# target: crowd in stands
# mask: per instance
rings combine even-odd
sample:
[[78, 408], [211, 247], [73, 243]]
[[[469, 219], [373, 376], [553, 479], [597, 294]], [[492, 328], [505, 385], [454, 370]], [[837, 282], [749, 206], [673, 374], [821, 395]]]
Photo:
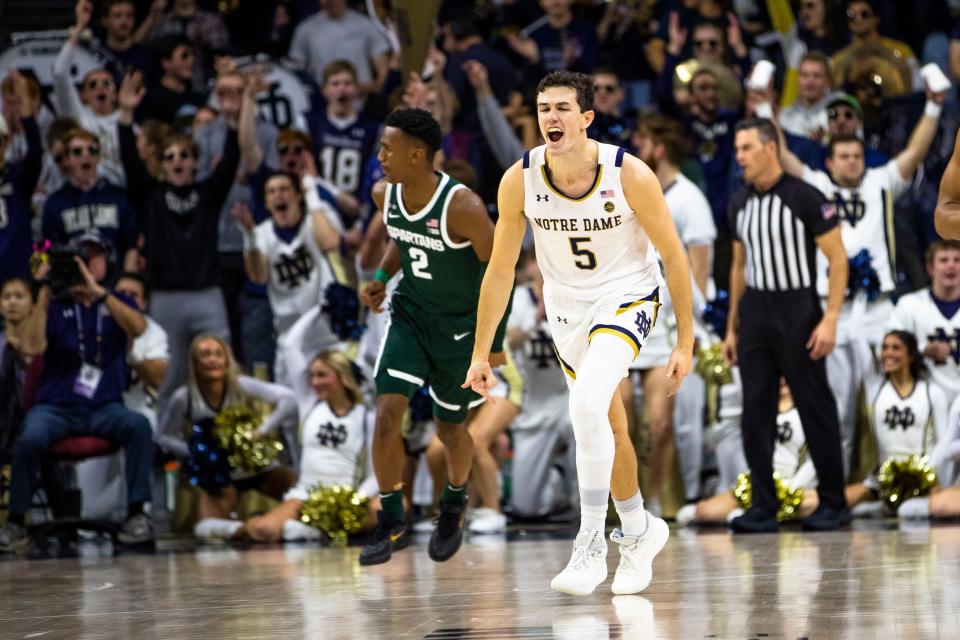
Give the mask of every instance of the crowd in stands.
[[[938, 239], [932, 220], [938, 187], [959, 127], [960, 7], [945, 0], [519, 0], [442, 2], [423, 64], [409, 73], [392, 4], [333, 0], [76, 0], [73, 24], [49, 25], [64, 29], [56, 58], [22, 59], [0, 71], [0, 463], [11, 468], [0, 552], [25, 544], [54, 442], [85, 433], [120, 443], [120, 458], [85, 462], [78, 470], [87, 515], [119, 518], [125, 542], [151, 541], [164, 508], [186, 509], [161, 495], [164, 463], [179, 461], [181, 497], [193, 495], [195, 514], [185, 527], [201, 537], [237, 537], [266, 542], [319, 537], [297, 520], [301, 504], [316, 484], [353, 486], [373, 499], [363, 527], [374, 524], [377, 490], [369, 462], [373, 420], [372, 379], [386, 314], [342, 317], [376, 269], [389, 241], [370, 191], [382, 176], [378, 158], [381, 123], [393, 109], [426, 108], [440, 124], [444, 136], [436, 167], [477, 192], [495, 221], [497, 188], [504, 171], [541, 140], [534, 106], [537, 81], [557, 68], [588, 73], [594, 80], [592, 139], [621, 146], [655, 170], [690, 258], [699, 349], [723, 340], [732, 240], [729, 204], [744, 183], [734, 147], [735, 124], [746, 117], [768, 118], [776, 124], [784, 170], [819, 189], [840, 221], [852, 276], [828, 370], [840, 413], [848, 502], [860, 516], [882, 512], [875, 470], [889, 457], [928, 456], [941, 488], [901, 506], [902, 517], [960, 515], [953, 460], [960, 455], [960, 243]], [[500, 370], [504, 403], [477, 410], [468, 427], [478, 447], [470, 488], [473, 534], [502, 533], [510, 519], [570, 518], [578, 509], [566, 385], [552, 346], [531, 239], [520, 262], [506, 342], [512, 357]], [[692, 374], [674, 401], [654, 381], [673, 347], [672, 312], [664, 308], [647, 350], [621, 388], [646, 475], [642, 483], [648, 509], [688, 522], [723, 522], [740, 511], [730, 491], [745, 466], [740, 435], [739, 372], [719, 388]], [[195, 427], [238, 405], [269, 406], [256, 437], [280, 438], [285, 452], [264, 471], [227, 468], [218, 489], [190, 488]], [[442, 454], [425, 410], [414, 401], [406, 434], [408, 498], [429, 518], [432, 490], [445, 486]], [[788, 387], [781, 394], [775, 469], [808, 493], [800, 512], [815, 509], [815, 481]], [[272, 511], [237, 515], [240, 494], [253, 489], [274, 499]], [[818, 282], [826, 299], [826, 262], [820, 257]], [[406, 5], [405, 20], [425, 10]]]

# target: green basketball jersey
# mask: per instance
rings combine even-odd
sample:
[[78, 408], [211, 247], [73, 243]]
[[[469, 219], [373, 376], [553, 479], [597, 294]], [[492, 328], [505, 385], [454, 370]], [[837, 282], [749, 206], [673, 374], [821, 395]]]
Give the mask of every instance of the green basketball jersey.
[[403, 276], [396, 293], [406, 296], [427, 312], [443, 314], [475, 315], [481, 281], [487, 264], [478, 259], [469, 241], [455, 242], [447, 230], [447, 214], [454, 192], [466, 187], [443, 173], [439, 173], [440, 179], [432, 198], [422, 210], [410, 215], [404, 207], [401, 184], [387, 184], [384, 202], [384, 219], [389, 235], [397, 245], [400, 253]]

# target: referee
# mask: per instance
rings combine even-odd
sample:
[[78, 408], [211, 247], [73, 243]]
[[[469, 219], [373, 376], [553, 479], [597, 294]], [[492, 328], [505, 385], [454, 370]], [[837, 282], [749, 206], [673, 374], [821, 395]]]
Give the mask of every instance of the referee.
[[[836, 403], [827, 381], [824, 358], [834, 348], [837, 323], [847, 284], [848, 263], [834, 206], [816, 189], [784, 173], [779, 159], [777, 134], [769, 119], [753, 119], [739, 122], [735, 130], [735, 153], [748, 185], [730, 201], [729, 212], [734, 239], [730, 281], [730, 314], [723, 350], [728, 362], [739, 364], [743, 389], [742, 429], [744, 453], [751, 471], [753, 504], [747, 512], [730, 523], [735, 532], [776, 532], [778, 506], [772, 470], [780, 376], [784, 376], [794, 396], [818, 478], [819, 508], [802, 523], [807, 530], [832, 530], [851, 522], [844, 496], [840, 433]], [[818, 246], [829, 260], [829, 294], [826, 313], [822, 311], [817, 293], [815, 252]]]

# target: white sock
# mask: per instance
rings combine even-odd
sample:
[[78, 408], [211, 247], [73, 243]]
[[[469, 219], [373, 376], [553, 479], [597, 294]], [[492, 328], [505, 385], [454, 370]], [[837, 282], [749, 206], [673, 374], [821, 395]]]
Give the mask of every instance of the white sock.
[[678, 525], [685, 527], [695, 522], [696, 518], [696, 504], [690, 503], [692, 504], [687, 504], [680, 508], [677, 513], [675, 518]]
[[621, 521], [622, 534], [632, 536], [641, 536], [646, 532], [648, 524], [647, 512], [644, 509], [644, 502], [639, 490], [634, 495], [624, 500], [620, 500], [614, 499], [614, 504]]
[[580, 530], [585, 531], [594, 530], [605, 531], [606, 514], [607, 514], [609, 492], [607, 489], [591, 490], [580, 487], [581, 513], [581, 523]]
[[925, 519], [930, 517], [929, 498], [925, 497], [917, 497], [905, 501], [898, 509], [897, 516], [902, 519]]
[[734, 519], [744, 514], [746, 512], [741, 508], [736, 506], [731, 512], [727, 514], [726, 521], [728, 524]]

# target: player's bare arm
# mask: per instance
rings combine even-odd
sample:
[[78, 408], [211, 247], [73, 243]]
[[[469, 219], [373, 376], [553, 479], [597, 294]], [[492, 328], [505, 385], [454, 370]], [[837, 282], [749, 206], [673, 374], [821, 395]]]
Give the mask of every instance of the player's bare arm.
[[935, 225], [937, 232], [945, 239], [960, 239], [960, 132], [958, 132], [952, 156], [945, 170], [940, 186], [937, 205], [935, 212]]
[[691, 369], [693, 344], [692, 295], [689, 260], [677, 233], [674, 222], [666, 204], [659, 182], [654, 174], [643, 162], [629, 154], [625, 154], [621, 176], [625, 197], [653, 244], [659, 252], [663, 261], [667, 284], [675, 309], [678, 333], [677, 344], [667, 365], [667, 376], [673, 380], [669, 395], [674, 395]]
[[526, 227], [523, 211], [524, 189], [522, 163], [517, 161], [503, 176], [498, 193], [499, 218], [495, 230], [488, 264], [480, 290], [472, 363], [463, 386], [468, 387], [488, 398], [487, 389], [497, 384], [488, 361], [496, 329], [505, 312], [514, 282], [516, 264], [518, 260]]
[[[383, 312], [382, 304], [386, 296], [386, 287], [385, 282], [375, 279], [362, 288], [359, 296], [362, 303], [375, 313]], [[395, 243], [391, 239], [378, 268], [391, 278], [400, 268], [400, 255]], [[371, 195], [378, 212], [374, 215], [379, 215], [383, 208], [387, 181], [379, 180], [372, 189]]]

